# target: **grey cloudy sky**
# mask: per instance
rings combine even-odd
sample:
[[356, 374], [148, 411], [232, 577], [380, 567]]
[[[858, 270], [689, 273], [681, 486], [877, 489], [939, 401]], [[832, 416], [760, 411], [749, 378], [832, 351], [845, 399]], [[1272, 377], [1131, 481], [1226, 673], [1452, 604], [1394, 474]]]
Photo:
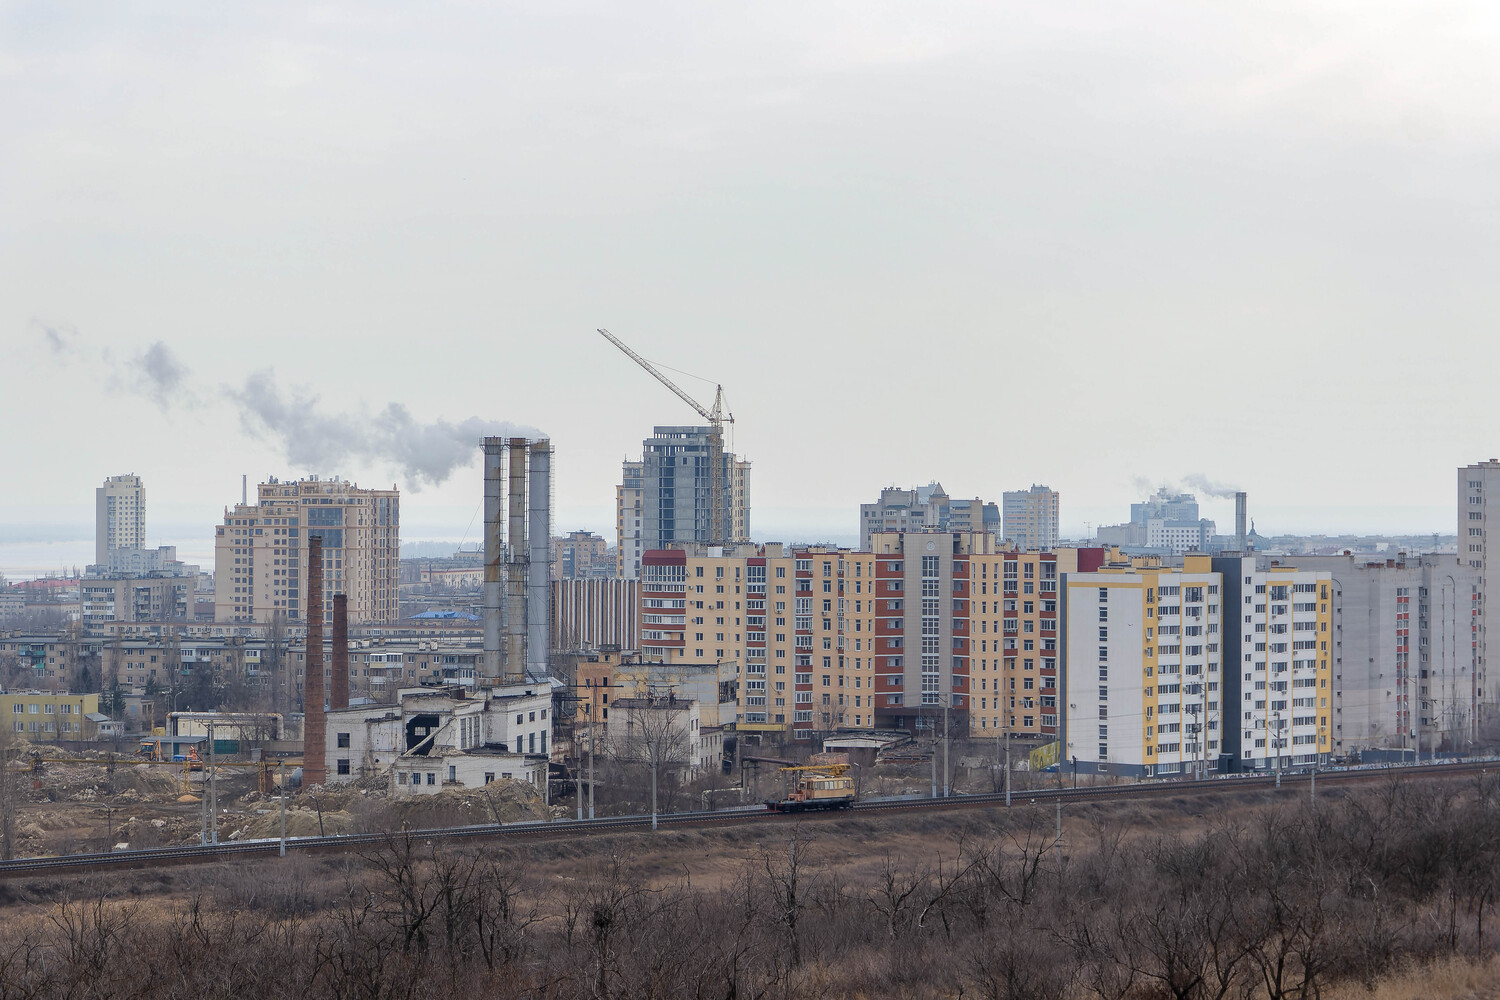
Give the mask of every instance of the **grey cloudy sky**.
[[327, 473], [421, 489], [405, 505], [408, 538], [461, 536], [480, 493], [473, 464], [434, 485], [470, 433], [503, 420], [546, 429], [559, 446], [559, 527], [610, 528], [617, 467], [655, 423], [689, 422], [691, 413], [592, 332], [606, 325], [647, 357], [724, 382], [740, 451], [753, 460], [758, 535], [854, 532], [854, 506], [886, 484], [941, 479], [952, 493], [990, 496], [1037, 481], [1062, 489], [1066, 529], [1122, 519], [1140, 476], [1159, 482], [1199, 474], [1250, 490], [1262, 530], [1453, 530], [1454, 465], [1500, 453], [1495, 434], [1500, 8], [1484, 3], [673, 3], [0, 4], [0, 329], [8, 421], [0, 451], [0, 540], [40, 537], [35, 525], [88, 524], [93, 487], [108, 473], [146, 476], [159, 540], [202, 552], [218, 509], [238, 496], [240, 475]]

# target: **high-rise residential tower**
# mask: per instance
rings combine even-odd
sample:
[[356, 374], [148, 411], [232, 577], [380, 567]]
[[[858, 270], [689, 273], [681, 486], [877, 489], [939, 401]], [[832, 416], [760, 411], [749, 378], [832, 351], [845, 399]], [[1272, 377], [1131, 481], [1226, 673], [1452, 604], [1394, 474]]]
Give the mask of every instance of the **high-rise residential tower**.
[[311, 478], [286, 483], [273, 478], [258, 486], [258, 503], [226, 508], [223, 523], [216, 528], [215, 573], [215, 619], [222, 622], [270, 622], [278, 613], [293, 621], [302, 621], [309, 603], [305, 589], [308, 536], [322, 537], [325, 620], [331, 620], [332, 593], [347, 593], [350, 624], [393, 623], [398, 620], [399, 545], [399, 491], [364, 489], [343, 480]]
[[145, 547], [145, 493], [142, 481], [136, 474], [110, 476], [96, 492], [96, 563], [101, 566], [109, 566], [111, 552], [117, 550], [137, 550]]
[[860, 506], [861, 549], [869, 552], [874, 534], [881, 532], [935, 531], [999, 533], [1002, 525], [1000, 508], [993, 503], [987, 503], [978, 498], [952, 499], [939, 482], [932, 482], [926, 486], [908, 490], [891, 487], [883, 489], [877, 502]]
[[1478, 592], [1477, 627], [1474, 638], [1476, 699], [1480, 718], [1475, 722], [1485, 722], [1486, 706], [1495, 701], [1493, 692], [1486, 694], [1486, 663], [1488, 623], [1487, 602], [1483, 598], [1487, 585], [1488, 566], [1493, 561], [1500, 560], [1500, 548], [1491, 553], [1489, 525], [1492, 518], [1500, 529], [1500, 458], [1490, 460], [1458, 469], [1457, 482], [1457, 530], [1458, 556], [1465, 566], [1476, 572]]
[[1049, 550], [1057, 547], [1059, 540], [1059, 493], [1044, 485], [1033, 485], [1029, 490], [1004, 492], [1002, 497], [1003, 529], [1004, 537], [1026, 550]]
[[711, 542], [713, 477], [721, 478], [724, 501], [722, 534], [728, 544], [749, 540], [750, 464], [725, 451], [722, 468], [711, 470], [711, 428], [688, 426], [656, 426], [652, 437], [644, 440], [642, 461], [624, 463], [622, 483], [617, 492], [618, 565], [620, 578], [638, 579], [641, 552], [679, 545]]

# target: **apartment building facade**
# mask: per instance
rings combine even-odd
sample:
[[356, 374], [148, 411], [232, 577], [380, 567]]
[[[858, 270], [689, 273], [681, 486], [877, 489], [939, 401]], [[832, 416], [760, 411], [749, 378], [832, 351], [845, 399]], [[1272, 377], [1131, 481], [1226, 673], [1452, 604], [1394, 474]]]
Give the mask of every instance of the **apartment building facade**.
[[1130, 777], [1185, 774], [1217, 770], [1224, 750], [1224, 714], [1221, 577], [1204, 557], [1186, 557], [1182, 569], [1142, 566], [1066, 574], [1064, 593], [1064, 736], [1062, 754], [1066, 768]]
[[[1500, 543], [1488, 531], [1492, 521], [1500, 529], [1500, 459], [1491, 459], [1458, 469], [1457, 515], [1458, 553], [1466, 567], [1477, 573], [1477, 584], [1481, 598], [1478, 608], [1475, 653], [1476, 686], [1483, 692], [1489, 691], [1486, 681], [1487, 662], [1488, 606], [1482, 599], [1487, 583], [1489, 565], [1500, 559]], [[1478, 699], [1479, 707], [1478, 722], [1494, 716], [1496, 698], [1493, 693], [1481, 693]]]
[[337, 478], [325, 480], [316, 477], [290, 482], [271, 480], [258, 486], [258, 503], [225, 509], [224, 523], [215, 528], [215, 617], [217, 621], [267, 623], [280, 615], [290, 621], [303, 621], [306, 607], [307, 539], [315, 534], [323, 538], [325, 620], [331, 621], [332, 595], [347, 594], [350, 625], [397, 622], [399, 615], [399, 490], [364, 489]]
[[565, 580], [590, 580], [613, 579], [616, 573], [615, 560], [609, 558], [607, 540], [589, 531], [575, 531], [552, 540], [554, 579]]
[[723, 466], [716, 472], [710, 469], [710, 428], [687, 426], [658, 426], [643, 444], [643, 460], [623, 462], [621, 484], [617, 489], [617, 575], [623, 579], [638, 579], [641, 555], [646, 551], [674, 546], [707, 544], [712, 538], [712, 485], [715, 474], [721, 478], [723, 490], [723, 538], [731, 544], [748, 542], [750, 530], [750, 464], [724, 451]]
[[1282, 565], [1329, 573], [1333, 584], [1332, 703], [1332, 751], [1337, 754], [1369, 748], [1459, 746], [1475, 738], [1484, 705], [1478, 659], [1479, 631], [1483, 605], [1479, 570], [1472, 567], [1461, 536], [1459, 554], [1429, 554], [1372, 560], [1366, 555], [1277, 557]]
[[1273, 770], [1307, 766], [1324, 760], [1332, 751], [1336, 734], [1334, 658], [1334, 582], [1328, 570], [1277, 562], [1244, 554], [1215, 558], [1211, 565], [1222, 577], [1225, 617], [1223, 639], [1226, 710], [1237, 714], [1225, 716], [1225, 751], [1237, 770]]
[[96, 491], [96, 518], [95, 563], [102, 567], [110, 565], [111, 553], [117, 550], [140, 550], [146, 546], [145, 513], [146, 502], [144, 485], [139, 475], [130, 474], [108, 477]]
[[953, 499], [944, 490], [940, 483], [932, 482], [926, 486], [908, 490], [893, 487], [882, 489], [878, 501], [860, 506], [861, 551], [870, 551], [876, 533], [899, 533], [923, 531], [979, 533], [1000, 533], [1002, 526], [1000, 508], [979, 498]]
[[1060, 537], [1060, 494], [1044, 485], [1033, 484], [1028, 490], [1003, 492], [1002, 499], [1003, 532], [1005, 538], [1023, 550], [1049, 550], [1057, 548]]

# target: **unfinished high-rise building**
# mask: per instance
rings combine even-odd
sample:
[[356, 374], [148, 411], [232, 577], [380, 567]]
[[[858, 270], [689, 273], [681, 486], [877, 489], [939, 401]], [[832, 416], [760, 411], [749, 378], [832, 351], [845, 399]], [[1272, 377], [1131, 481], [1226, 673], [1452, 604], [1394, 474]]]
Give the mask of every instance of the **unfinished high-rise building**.
[[484, 654], [481, 684], [489, 686], [543, 678], [549, 675], [551, 562], [551, 471], [552, 447], [547, 439], [487, 437], [483, 441], [485, 541], [484, 588]]

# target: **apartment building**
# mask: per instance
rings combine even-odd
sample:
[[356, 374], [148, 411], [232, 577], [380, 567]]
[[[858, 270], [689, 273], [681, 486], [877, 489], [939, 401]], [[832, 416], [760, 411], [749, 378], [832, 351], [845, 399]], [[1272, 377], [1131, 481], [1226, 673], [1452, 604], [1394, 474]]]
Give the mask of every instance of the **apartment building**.
[[932, 482], [926, 486], [909, 490], [891, 487], [883, 489], [877, 502], [860, 506], [861, 551], [871, 551], [875, 533], [897, 533], [923, 531], [945, 531], [975, 533], [1000, 533], [1002, 526], [999, 506], [976, 498], [955, 500], [946, 493], [940, 483]]
[[104, 568], [109, 565], [112, 553], [118, 550], [139, 550], [145, 547], [145, 491], [141, 478], [133, 474], [108, 477], [96, 491], [96, 564]]
[[1478, 661], [1479, 633], [1483, 604], [1479, 570], [1471, 567], [1467, 551], [1456, 554], [1434, 554], [1378, 559], [1357, 555], [1277, 557], [1280, 565], [1329, 573], [1332, 581], [1332, 753], [1339, 754], [1368, 748], [1460, 746], [1476, 737], [1484, 699]]
[[[617, 575], [624, 580], [639, 578], [640, 558], [645, 551], [680, 545], [706, 544], [712, 540], [712, 486], [715, 473], [710, 468], [710, 429], [706, 427], [658, 426], [643, 444], [643, 459], [622, 463], [622, 483], [617, 489]], [[723, 482], [723, 536], [730, 544], [747, 542], [750, 530], [750, 464], [725, 451], [723, 468], [717, 471]]]
[[644, 463], [627, 461], [622, 465], [622, 483], [617, 488], [617, 513], [616, 578], [623, 580], [635, 580], [639, 578], [643, 548]]
[[93, 739], [97, 733], [99, 723], [105, 721], [98, 711], [99, 696], [95, 694], [73, 694], [37, 691], [0, 693], [0, 725], [5, 725], [13, 733], [32, 741]]
[[1064, 743], [1061, 754], [1071, 768], [1135, 778], [1219, 770], [1224, 741], [1226, 693], [1223, 689], [1222, 580], [1206, 556], [1188, 556], [1181, 569], [1144, 565], [1068, 573], [1064, 582]]
[[332, 595], [347, 594], [350, 624], [393, 623], [399, 619], [399, 490], [364, 489], [343, 480], [312, 478], [290, 482], [273, 479], [258, 486], [258, 503], [225, 509], [224, 523], [216, 527], [215, 616], [217, 621], [266, 623], [278, 616], [297, 622], [305, 615], [306, 540], [314, 534], [323, 538], [325, 620], [331, 621]]
[[707, 662], [732, 664], [739, 678], [740, 730], [807, 738], [842, 726], [874, 726], [874, 560], [871, 555], [826, 547], [810, 547], [790, 552], [776, 544], [647, 551], [642, 560], [640, 646], [644, 660], [670, 663]]
[[552, 607], [551, 648], [556, 651], [595, 650], [607, 646], [629, 649], [638, 649], [638, 580], [552, 580]]
[[1044, 485], [1033, 484], [1028, 490], [1003, 492], [1002, 498], [1003, 533], [1005, 538], [1024, 550], [1049, 550], [1057, 547], [1060, 535], [1060, 497], [1058, 492]]
[[609, 557], [607, 540], [589, 531], [575, 531], [552, 540], [554, 579], [565, 580], [605, 580], [614, 578], [616, 571], [615, 561]]
[[1226, 712], [1233, 703], [1233, 715], [1225, 715], [1225, 751], [1237, 770], [1286, 769], [1314, 764], [1331, 753], [1335, 731], [1333, 655], [1335, 644], [1332, 576], [1327, 570], [1291, 565], [1246, 555], [1215, 558], [1211, 565], [1222, 576], [1224, 613], [1223, 652]]
[[[1458, 552], [1466, 567], [1478, 573], [1477, 585], [1482, 599], [1487, 584], [1488, 566], [1493, 561], [1500, 560], [1500, 547], [1493, 551], [1490, 544], [1492, 537], [1488, 531], [1490, 520], [1500, 518], [1500, 458], [1490, 460], [1458, 469], [1457, 516]], [[1488, 615], [1487, 602], [1479, 602], [1476, 640], [1476, 685], [1481, 689], [1487, 688], [1485, 681], [1487, 658]], [[1495, 695], [1478, 697], [1481, 707], [1478, 721], [1482, 722], [1494, 714]]]
[[163, 622], [186, 621], [194, 616], [197, 576], [152, 575], [148, 576], [97, 579], [85, 578], [80, 584], [82, 617], [85, 628], [96, 634], [108, 622]]

